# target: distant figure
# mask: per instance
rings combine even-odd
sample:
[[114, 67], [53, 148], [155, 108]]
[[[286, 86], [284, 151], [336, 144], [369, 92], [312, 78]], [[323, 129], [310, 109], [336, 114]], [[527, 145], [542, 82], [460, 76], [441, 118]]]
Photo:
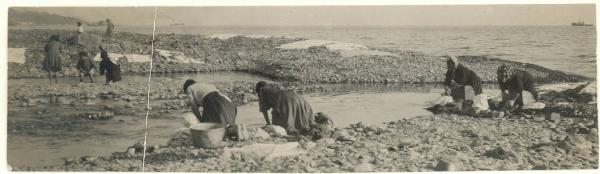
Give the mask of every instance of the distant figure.
[[530, 92], [536, 101], [538, 100], [538, 93], [535, 87], [535, 81], [533, 76], [529, 73], [525, 71], [514, 69], [512, 69], [505, 65], [501, 65], [503, 66], [498, 67], [497, 73], [499, 86], [503, 96], [509, 96], [509, 94], [515, 94], [518, 96], [510, 96], [515, 98], [509, 99], [511, 100], [515, 99], [515, 103], [513, 105], [518, 109], [524, 107], [523, 96], [523, 90]]
[[218, 91], [215, 86], [210, 84], [198, 83], [192, 79], [188, 79], [183, 85], [183, 92], [188, 95], [191, 108], [191, 110], [199, 121], [202, 122], [214, 123], [230, 125], [235, 125], [235, 121], [237, 114], [237, 106], [226, 96]]
[[110, 19], [106, 19], [106, 23], [107, 27], [105, 35], [108, 40], [110, 40], [112, 37], [114, 30], [115, 26], [114, 25], [111, 21]]
[[272, 117], [272, 124], [280, 126], [286, 129], [289, 134], [300, 134], [309, 133], [311, 127], [315, 122], [312, 108], [306, 99], [292, 91], [281, 90], [272, 84], [268, 84], [263, 81], [261, 81], [256, 84], [256, 88], [255, 90], [259, 97], [259, 104], [260, 112], [262, 112], [265, 120], [268, 125], [270, 125], [268, 110], [272, 109], [271, 113]]
[[78, 29], [77, 30], [77, 37], [76, 44], [81, 44], [80, 39], [81, 41], [81, 35], [82, 35], [84, 31], [83, 26], [81, 22], [77, 22]]
[[82, 84], [84, 82], [83, 77], [85, 76], [89, 77], [92, 83], [95, 83], [94, 74], [95, 69], [96, 71], [96, 66], [94, 61], [92, 59], [88, 54], [88, 53], [83, 51], [79, 53], [79, 59], [76, 67], [79, 71], [79, 75], [80, 81]]
[[105, 50], [101, 45], [100, 47], [101, 53], [101, 57], [102, 59], [100, 63], [100, 75], [102, 75], [106, 74], [106, 85], [110, 85], [110, 84], [121, 80], [120, 70], [120, 66], [117, 61], [109, 57], [107, 50]]
[[63, 46], [59, 41], [60, 37], [57, 35], [54, 35], [50, 36], [49, 40], [46, 46], [44, 47], [45, 55], [43, 63], [43, 69], [48, 72], [48, 77], [51, 83], [54, 77], [55, 83], [58, 83], [57, 77], [57, 73], [62, 70], [62, 65], [61, 61], [62, 57]]
[[[447, 58], [447, 67], [448, 69], [446, 73], [446, 77], [443, 85], [447, 88], [447, 91], [463, 91], [464, 92], [466, 87], [472, 88], [475, 95], [483, 94], [482, 93], [481, 81], [480, 77], [471, 70], [465, 67], [459, 63], [457, 58], [452, 56], [443, 56]], [[452, 95], [455, 101], [460, 100], [464, 100], [464, 94], [462, 96]], [[449, 92], [447, 93], [453, 93]]]

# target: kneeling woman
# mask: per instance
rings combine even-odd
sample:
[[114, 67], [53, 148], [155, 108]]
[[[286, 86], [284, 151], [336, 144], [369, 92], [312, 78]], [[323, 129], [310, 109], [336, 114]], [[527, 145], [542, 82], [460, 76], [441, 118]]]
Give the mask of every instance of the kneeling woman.
[[315, 122], [312, 108], [308, 102], [301, 96], [292, 91], [281, 90], [274, 85], [261, 81], [256, 84], [256, 92], [259, 97], [259, 101], [260, 113], [261, 111], [267, 124], [271, 124], [269, 117], [268, 110], [272, 109], [271, 113], [272, 117], [272, 124], [280, 126], [286, 129], [289, 134], [300, 134], [309, 133], [311, 126]]
[[215, 123], [229, 125], [235, 125], [235, 121], [237, 113], [237, 108], [233, 102], [226, 96], [222, 94], [217, 90], [215, 86], [208, 84], [200, 83], [196, 83], [196, 81], [189, 79], [184, 83], [183, 87], [183, 91], [188, 95], [192, 111], [198, 120], [201, 122]]

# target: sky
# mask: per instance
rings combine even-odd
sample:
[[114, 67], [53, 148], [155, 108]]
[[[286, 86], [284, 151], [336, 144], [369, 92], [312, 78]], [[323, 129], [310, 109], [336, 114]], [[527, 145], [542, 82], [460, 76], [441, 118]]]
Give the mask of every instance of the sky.
[[[224, 25], [274, 26], [308, 26], [347, 25], [376, 25], [381, 26], [392, 25], [568, 25], [572, 22], [582, 20], [588, 23], [595, 24], [595, 4], [563, 4], [561, 5], [413, 5], [391, 6], [292, 6], [226, 7], [157, 7], [157, 25], [169, 25], [175, 23], [183, 23], [187, 25], [215, 26]], [[152, 25], [154, 14], [154, 8], [148, 7], [44, 7], [42, 8], [17, 8], [23, 10], [43, 11], [60, 15], [76, 17], [91, 22], [111, 18], [116, 25]]]

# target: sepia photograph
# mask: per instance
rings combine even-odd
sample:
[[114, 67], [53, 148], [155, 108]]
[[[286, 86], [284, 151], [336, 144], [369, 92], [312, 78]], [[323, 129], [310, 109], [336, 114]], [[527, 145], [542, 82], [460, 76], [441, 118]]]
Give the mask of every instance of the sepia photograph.
[[200, 172], [223, 173], [314, 173], [397, 172], [570, 170], [577, 171], [597, 171], [599, 163], [597, 88], [597, 30], [596, 3], [528, 4], [477, 4], [343, 5], [178, 5], [72, 6], [59, 4], [52, 6], [7, 6], [6, 37], [5, 69], [0, 74], [5, 75], [6, 125], [6, 171], [19, 172]]

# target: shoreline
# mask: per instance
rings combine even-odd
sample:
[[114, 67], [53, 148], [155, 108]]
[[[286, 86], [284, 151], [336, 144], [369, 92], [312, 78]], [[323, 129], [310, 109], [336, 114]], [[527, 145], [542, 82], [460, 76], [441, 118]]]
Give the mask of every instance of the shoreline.
[[[167, 50], [167, 55], [156, 54], [154, 61], [153, 73], [196, 72], [234, 71], [247, 72], [285, 81], [293, 81], [307, 84], [315, 83], [442, 83], [445, 70], [444, 60], [439, 57], [425, 55], [419, 52], [380, 48], [357, 48], [353, 45], [340, 44], [351, 48], [330, 48], [326, 46], [314, 46], [304, 49], [280, 49], [282, 45], [308, 41], [302, 38], [252, 38], [244, 36], [236, 36], [222, 40], [203, 35], [177, 34], [158, 34], [155, 45], [156, 49]], [[64, 37], [60, 40], [67, 41], [74, 34], [70, 31], [58, 30], [9, 30], [9, 48], [25, 48], [25, 64], [9, 63], [8, 70], [8, 78], [35, 77], [46, 77], [45, 73], [39, 68], [43, 53], [41, 51], [47, 37], [54, 32]], [[487, 83], [492, 83], [496, 81], [495, 70], [499, 65], [506, 64], [531, 72], [540, 83], [571, 82], [589, 81], [595, 79], [579, 75], [569, 74], [561, 71], [548, 69], [537, 65], [480, 56], [458, 56], [464, 65], [472, 69]], [[109, 52], [123, 55], [120, 61], [123, 74], [134, 73], [144, 73], [148, 71], [148, 63], [130, 62], [126, 59], [126, 54], [149, 56], [150, 51], [149, 46], [150, 40], [149, 35], [133, 33], [117, 33], [114, 40], [109, 44], [101, 43], [101, 32], [94, 31], [86, 34], [82, 38], [83, 42], [91, 47], [101, 44], [108, 45]], [[76, 54], [79, 48], [70, 48], [65, 55], [65, 61], [72, 62], [76, 60]], [[64, 76], [73, 76], [77, 74], [70, 64], [65, 64]], [[344, 49], [356, 49], [358, 55], [345, 55]], [[394, 55], [369, 55], [372, 51], [389, 53]], [[199, 63], [189, 63], [188, 60]]]
[[[550, 132], [559, 133], [561, 138], [552, 139], [549, 143], [555, 150], [544, 156], [569, 156], [579, 159], [580, 152], [563, 152], [559, 150], [573, 147], [558, 147], [569, 136], [583, 137], [594, 148], [583, 148], [597, 154], [598, 140], [591, 139], [598, 128], [591, 125], [593, 119], [597, 119], [596, 104], [587, 104], [587, 97], [577, 95], [581, 89], [572, 85], [558, 85], [574, 87], [545, 87], [542, 98], [549, 108], [557, 109], [562, 116], [559, 121], [538, 120], [534, 117], [488, 118], [477, 118], [456, 115], [448, 116], [431, 114], [394, 122], [408, 126], [390, 126], [386, 122], [383, 127], [363, 125], [360, 129], [354, 124], [338, 129], [356, 138], [352, 143], [342, 140], [323, 142], [315, 147], [307, 141], [303, 146], [312, 146], [305, 150], [309, 153], [320, 153], [334, 157], [324, 166], [310, 164], [310, 168], [295, 168], [291, 164], [302, 163], [295, 158], [306, 161], [321, 160], [323, 156], [305, 155], [282, 158], [292, 163], [278, 163], [260, 167], [259, 163], [231, 163], [232, 171], [277, 171], [277, 165], [290, 167], [299, 172], [320, 171], [357, 171], [352, 166], [360, 164], [359, 155], [370, 159], [371, 171], [429, 171], [434, 170], [437, 158], [427, 154], [435, 153], [425, 150], [431, 146], [447, 147], [448, 133], [470, 140], [466, 143], [472, 151], [463, 151], [466, 149], [453, 149], [451, 153], [470, 154], [466, 159], [481, 158], [482, 154], [494, 149], [491, 144], [495, 142], [489, 139], [481, 140], [463, 132], [469, 127], [454, 128], [466, 125], [479, 125], [486, 129], [501, 120], [503, 128], [492, 134], [497, 140], [522, 141], [522, 136], [532, 136], [525, 142], [520, 142], [522, 147], [517, 154], [524, 153], [522, 157], [528, 160], [538, 158], [539, 147], [548, 148], [538, 142]], [[60, 105], [85, 106], [88, 100], [95, 98], [123, 103], [115, 106], [99, 106], [111, 112], [139, 117], [133, 113], [141, 111], [137, 106], [144, 105], [145, 97], [136, 94], [145, 89], [132, 83], [121, 83], [111, 87], [91, 84], [61, 84], [55, 88], [51, 87], [45, 90], [42, 84], [22, 85], [21, 89], [9, 88], [9, 106], [14, 106], [22, 102], [26, 103], [23, 109], [33, 108], [47, 104], [47, 96], [58, 96]], [[239, 159], [236, 155], [226, 158], [227, 152], [223, 150], [194, 149], [188, 135], [176, 134], [171, 144], [155, 144], [160, 150], [149, 154], [153, 161], [149, 161], [147, 171], [216, 171], [227, 172], [227, 167], [211, 169], [209, 164], [219, 165]], [[66, 161], [66, 165], [39, 167], [31, 167], [13, 166], [14, 170], [27, 171], [49, 170], [56, 171], [138, 171], [140, 152], [129, 155], [122, 149], [116, 149], [113, 155], [99, 157], [82, 155]], [[153, 93], [150, 97], [153, 101], [151, 119], [175, 119], [175, 117], [162, 115], [187, 110], [176, 93], [178, 87], [171, 85], [174, 79], [164, 78], [157, 78]], [[559, 167], [534, 162], [514, 161], [487, 157], [481, 160], [494, 163], [495, 167], [489, 168], [481, 168], [454, 161], [461, 166], [458, 170], [529, 170], [544, 165], [549, 169], [562, 169], [571, 168], [584, 169], [597, 168], [597, 156], [585, 156], [587, 163], [566, 164]], [[215, 84], [219, 90], [224, 92], [235, 102], [240, 105], [249, 102], [255, 102], [258, 98], [252, 93], [254, 82], [225, 82]], [[297, 141], [274, 137], [270, 139], [255, 139], [243, 142], [230, 142], [231, 148], [257, 143], [278, 144]], [[395, 159], [388, 154], [400, 155], [420, 162], [405, 161], [394, 168], [388, 168], [392, 160], [377, 161], [373, 153], [382, 153], [387, 157]], [[284, 87], [291, 88], [306, 92], [319, 91], [322, 87], [297, 85], [290, 83], [283, 83]], [[360, 149], [361, 153], [353, 158], [336, 156], [338, 152], [336, 148], [345, 151]], [[453, 127], [450, 132], [442, 132], [428, 133], [431, 124], [442, 124], [434, 127], [446, 126]], [[45, 123], [38, 125], [42, 129], [30, 130], [33, 135], [45, 136], [45, 125], [54, 123], [41, 120]], [[376, 142], [377, 139], [389, 140], [384, 147], [367, 145], [362, 144]], [[77, 125], [79, 118], [60, 114], [56, 117], [68, 119]], [[408, 152], [393, 144], [398, 142], [410, 145]], [[571, 110], [558, 103], [565, 101], [577, 101], [570, 104]], [[251, 154], [242, 153], [245, 159], [260, 160]], [[480, 141], [487, 142], [487, 145], [470, 147], [471, 144]], [[510, 142], [501, 146], [506, 151], [516, 149], [506, 149], [503, 147], [515, 147], [514, 143]], [[79, 97], [74, 101], [68, 102], [64, 97]], [[408, 136], [426, 136], [422, 139], [410, 138], [404, 139]], [[586, 130], [587, 133], [573, 133], [572, 130]], [[419, 124], [418, 129], [408, 129], [413, 124]], [[32, 89], [42, 89], [43, 93], [31, 92]], [[8, 125], [10, 131], [18, 121]], [[410, 151], [413, 147], [425, 148], [420, 150]], [[9, 133], [13, 136], [18, 136], [23, 133]], [[8, 117], [9, 121], [15, 119], [15, 115]], [[210, 162], [207, 166], [196, 164]], [[108, 91], [97, 94], [93, 91]], [[507, 133], [514, 138], [505, 137]], [[577, 112], [586, 114], [577, 116]], [[392, 136], [384, 132], [393, 132]], [[248, 169], [243, 166], [255, 166]], [[438, 137], [428, 137], [434, 134]], [[511, 134], [517, 132], [519, 136]], [[480, 149], [474, 154], [475, 149]], [[431, 139], [436, 138], [442, 141]]]
[[[382, 127], [358, 123], [335, 130], [346, 139], [324, 139], [313, 142], [275, 137], [237, 142], [229, 142], [227, 149], [194, 149], [186, 132], [177, 134], [167, 145], [155, 145], [155, 151], [149, 153], [146, 171], [261, 172], [276, 172], [280, 171], [307, 172], [427, 171], [444, 170], [442, 164], [448, 164], [445, 170], [524, 170], [547, 169], [598, 169], [598, 133], [596, 104], [587, 100], [595, 100], [595, 94], [581, 94], [581, 87], [562, 91], [551, 89], [541, 97], [553, 112], [558, 112], [563, 116], [558, 120], [539, 119], [540, 114], [527, 117], [482, 118], [453, 115], [427, 115], [385, 123]], [[445, 72], [445, 61], [438, 58], [408, 51], [380, 49], [398, 56], [373, 56], [363, 55], [346, 57], [323, 46], [289, 50], [274, 49], [276, 45], [298, 41], [281, 39], [262, 39], [235, 37], [224, 40], [210, 39], [196, 35], [166, 35], [159, 35], [157, 47], [178, 52], [168, 56], [156, 57], [156, 73], [191, 70], [198, 72], [216, 72], [231, 71], [262, 74], [266, 77], [279, 80], [284, 87], [294, 89], [300, 93], [317, 92], [324, 89], [318, 84], [337, 83], [364, 84], [439, 83]], [[146, 86], [125, 80], [112, 86], [93, 84], [74, 84], [62, 83], [54, 86], [42, 84], [17, 84], [19, 88], [8, 88], [8, 106], [18, 106], [24, 109], [50, 104], [70, 106], [84, 106], [96, 99], [119, 101], [125, 104], [112, 106], [99, 106], [107, 111], [135, 116], [146, 100], [145, 96]], [[38, 167], [14, 167], [13, 170], [26, 171], [50, 170], [55, 171], [140, 171], [141, 156], [140, 152], [129, 153], [124, 149], [116, 149], [112, 155], [98, 157], [84, 156], [66, 160], [65, 165]], [[535, 65], [483, 57], [464, 56], [459, 59], [479, 74], [486, 83], [495, 81], [495, 66], [505, 63], [527, 69], [538, 78], [540, 84], [591, 81], [592, 79], [569, 74]], [[185, 109], [177, 80], [168, 78], [154, 78], [151, 97], [153, 114], [150, 119], [157, 118], [164, 113], [181, 111]], [[24, 38], [17, 43], [11, 41], [28, 34], [40, 40], [53, 31], [42, 30], [17, 34], [9, 32], [9, 46], [32, 46], [25, 52], [26, 64], [9, 63], [9, 81], [23, 75], [35, 75], [40, 46], [46, 42]], [[305, 152], [295, 156], [278, 157], [275, 161], [267, 162], [259, 155], [231, 150], [255, 143], [282, 144], [288, 142], [298, 142], [301, 151]], [[258, 100], [253, 91], [254, 82], [236, 81], [215, 83], [218, 89], [226, 94], [238, 105]], [[111, 50], [120, 50], [119, 54], [142, 54], [149, 53], [144, 45], [133, 43], [148, 43], [148, 35], [129, 33], [117, 33], [118, 44], [110, 45]], [[137, 72], [144, 72], [148, 67], [143, 63], [131, 63], [121, 58], [123, 74], [131, 75]], [[172, 63], [182, 55], [205, 63], [199, 64]], [[40, 128], [31, 132], [43, 135], [48, 121], [62, 121], [41, 119]], [[199, 48], [185, 48], [180, 45], [200, 44]], [[16, 122], [10, 122], [8, 130], [17, 130]], [[58, 115], [63, 119], [70, 119], [69, 115]], [[92, 43], [96, 37], [91, 35], [88, 42]], [[595, 125], [591, 125], [590, 119], [596, 119]], [[76, 53], [76, 48], [66, 54]], [[14, 115], [6, 119], [13, 119], [18, 117]], [[64, 36], [69, 34], [65, 31], [61, 31]], [[69, 124], [79, 124], [76, 120]]]

